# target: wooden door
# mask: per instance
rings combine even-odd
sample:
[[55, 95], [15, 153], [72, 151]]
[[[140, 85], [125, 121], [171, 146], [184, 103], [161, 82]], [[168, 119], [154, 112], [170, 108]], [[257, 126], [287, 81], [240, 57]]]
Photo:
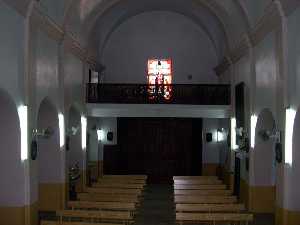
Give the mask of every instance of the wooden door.
[[135, 174], [147, 174], [149, 177], [149, 182], [156, 183], [167, 182], [171, 182], [174, 175], [200, 175], [202, 166], [202, 119], [196, 119], [162, 118], [118, 118], [118, 143], [120, 152], [119, 161], [120, 169], [122, 173]]

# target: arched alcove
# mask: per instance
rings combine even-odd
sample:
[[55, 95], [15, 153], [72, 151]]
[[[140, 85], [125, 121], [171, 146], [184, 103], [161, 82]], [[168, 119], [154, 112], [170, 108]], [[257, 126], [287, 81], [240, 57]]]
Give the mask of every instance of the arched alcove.
[[274, 148], [275, 144], [275, 139], [271, 137], [267, 138], [268, 134], [274, 130], [276, 126], [273, 114], [269, 109], [263, 109], [259, 115], [256, 126], [255, 135], [255, 147], [252, 154], [254, 164], [252, 169], [253, 173], [253, 177], [251, 186], [250, 191], [250, 207], [253, 211], [261, 213], [274, 213], [275, 208], [276, 192], [276, 169], [275, 152]]
[[[37, 136], [38, 150], [38, 168], [39, 190], [39, 210], [49, 211], [54, 210], [60, 209], [62, 206], [62, 194], [61, 196], [62, 189], [61, 184], [64, 183], [63, 176], [60, 145], [59, 136], [59, 126], [58, 113], [56, 108], [48, 98], [45, 98], [41, 103], [38, 111], [37, 128], [38, 132], [42, 135]], [[50, 132], [48, 136], [43, 135], [43, 134], [46, 129]]]
[[22, 218], [22, 207], [24, 207], [24, 166], [21, 160], [21, 136], [18, 112], [15, 104], [11, 97], [4, 91], [0, 90], [0, 141], [1, 145], [0, 150], [1, 157], [0, 158], [0, 185], [1, 189], [0, 196], [0, 207], [3, 209], [7, 209], [12, 216], [1, 215], [1, 224], [21, 224], [25, 221], [16, 221]]

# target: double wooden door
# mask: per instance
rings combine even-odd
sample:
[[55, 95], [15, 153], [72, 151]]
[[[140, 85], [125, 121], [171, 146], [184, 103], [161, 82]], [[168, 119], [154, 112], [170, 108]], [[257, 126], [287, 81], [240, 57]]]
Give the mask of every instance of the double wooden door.
[[149, 182], [154, 183], [171, 182], [174, 175], [200, 175], [202, 166], [202, 119], [168, 118], [118, 118], [118, 145], [114, 150], [110, 149], [105, 150], [104, 155], [104, 165], [107, 164], [105, 173], [147, 174], [149, 178]]

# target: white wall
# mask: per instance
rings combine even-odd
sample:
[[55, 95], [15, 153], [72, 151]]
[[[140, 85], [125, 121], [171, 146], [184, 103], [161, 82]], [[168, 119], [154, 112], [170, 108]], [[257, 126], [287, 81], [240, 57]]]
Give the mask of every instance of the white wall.
[[[223, 128], [228, 131], [228, 127], [226, 125], [226, 119], [210, 119], [204, 118], [203, 121], [203, 140], [202, 147], [203, 145], [202, 154], [202, 160], [203, 164], [211, 164], [209, 163], [216, 164], [224, 164], [224, 151], [226, 151], [226, 141], [223, 141], [219, 143], [217, 141], [217, 130]], [[206, 142], [206, 133], [211, 133], [213, 134], [213, 138], [212, 142]]]
[[[111, 36], [104, 50], [101, 60], [107, 68], [105, 78], [105, 82], [110, 83], [146, 83], [147, 65], [148, 58], [171, 58], [173, 61], [174, 78], [173, 83], [217, 83], [218, 81], [213, 69], [217, 64], [217, 57], [213, 45], [204, 31], [196, 24], [191, 20], [182, 15], [175, 13], [160, 11], [158, 12], [150, 12], [141, 14], [134, 17], [123, 23]], [[187, 80], [187, 75], [193, 75], [193, 80]]]
[[289, 102], [292, 107], [298, 110], [295, 120], [293, 140], [293, 162], [292, 167], [286, 166], [284, 171], [285, 175], [285, 180], [286, 185], [285, 189], [286, 195], [286, 199], [284, 203], [285, 208], [295, 211], [300, 211], [300, 194], [299, 190], [300, 186], [299, 175], [300, 171], [299, 142], [300, 127], [299, 112], [299, 108], [300, 92], [299, 88], [300, 84], [300, 45], [299, 41], [300, 35], [299, 25], [300, 15], [300, 9], [297, 9], [293, 14], [288, 17], [288, 61], [288, 86], [287, 90], [289, 94]]
[[1, 153], [2, 153], [0, 162], [1, 166], [1, 171], [6, 174], [1, 175], [2, 179], [0, 184], [1, 188], [0, 206], [9, 207], [22, 207], [25, 203], [24, 191], [25, 185], [25, 176], [24, 178], [25, 167], [21, 160], [21, 150], [19, 121], [17, 111], [17, 106], [24, 102], [24, 97], [22, 96], [24, 92], [24, 82], [23, 78], [24, 74], [24, 60], [23, 56], [24, 52], [24, 34], [25, 28], [23, 18], [17, 13], [0, 0], [0, 27], [1, 31], [0, 40], [0, 83], [1, 107], [0, 105], [1, 125], [0, 133], [1, 139]]
[[23, 93], [23, 87], [24, 83], [22, 78], [24, 74], [24, 61], [23, 57], [24, 51], [24, 34], [25, 28], [23, 18], [17, 13], [9, 7], [2, 1], [0, 1], [0, 26], [1, 30], [0, 41], [0, 69], [0, 88], [6, 90], [12, 97], [16, 102], [17, 106], [23, 100], [21, 96]]

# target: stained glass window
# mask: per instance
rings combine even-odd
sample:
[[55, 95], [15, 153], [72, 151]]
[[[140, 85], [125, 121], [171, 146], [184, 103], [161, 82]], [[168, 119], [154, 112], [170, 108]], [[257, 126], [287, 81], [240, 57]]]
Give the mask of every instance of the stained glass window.
[[172, 80], [172, 63], [171, 59], [149, 59], [148, 62], [148, 92], [151, 99], [162, 97], [167, 100], [171, 100], [172, 90], [172, 86], [171, 88]]

